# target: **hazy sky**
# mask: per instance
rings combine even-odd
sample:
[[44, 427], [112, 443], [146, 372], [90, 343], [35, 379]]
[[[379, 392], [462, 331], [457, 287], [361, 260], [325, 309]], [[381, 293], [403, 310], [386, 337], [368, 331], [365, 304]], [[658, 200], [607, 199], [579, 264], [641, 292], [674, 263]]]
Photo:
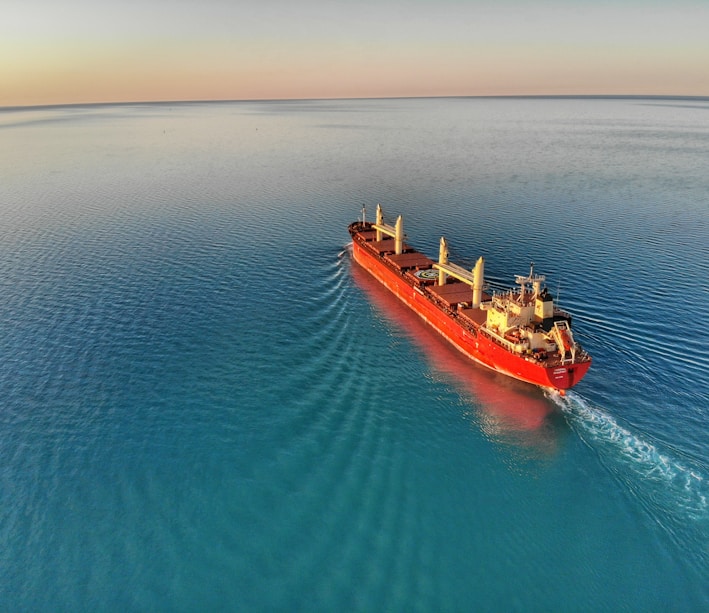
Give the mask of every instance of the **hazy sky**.
[[0, 14], [0, 106], [115, 101], [469, 95], [588, 94], [709, 95], [709, 0], [538, 0], [120, 0], [4, 0]]

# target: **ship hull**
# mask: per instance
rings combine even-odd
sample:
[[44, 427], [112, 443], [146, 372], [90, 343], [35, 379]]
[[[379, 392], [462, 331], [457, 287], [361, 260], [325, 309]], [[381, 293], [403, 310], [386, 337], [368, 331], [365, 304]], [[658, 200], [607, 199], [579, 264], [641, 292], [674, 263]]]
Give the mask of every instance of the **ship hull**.
[[487, 336], [463, 325], [459, 321], [430, 300], [419, 288], [410, 284], [399, 274], [390, 268], [377, 255], [355, 240], [352, 245], [353, 259], [454, 346], [471, 359], [492, 369], [519, 380], [543, 387], [559, 390], [569, 389], [581, 380], [590, 366], [590, 361], [565, 365], [547, 366], [514, 354], [504, 349]]

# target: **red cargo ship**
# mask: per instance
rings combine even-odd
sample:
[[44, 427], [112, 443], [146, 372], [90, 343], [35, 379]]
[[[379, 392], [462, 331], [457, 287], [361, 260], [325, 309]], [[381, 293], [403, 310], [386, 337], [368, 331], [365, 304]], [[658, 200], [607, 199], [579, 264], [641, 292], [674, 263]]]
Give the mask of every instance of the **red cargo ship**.
[[394, 226], [384, 223], [382, 211], [378, 205], [376, 224], [363, 220], [350, 224], [353, 259], [456, 347], [473, 360], [507, 375], [542, 387], [562, 391], [571, 388], [583, 378], [591, 364], [591, 358], [574, 339], [571, 327], [571, 316], [554, 305], [553, 298], [543, 286], [544, 276], [534, 274], [533, 266], [528, 276], [515, 276], [519, 288], [490, 294], [484, 291], [484, 259], [480, 256], [472, 272], [449, 261], [446, 239], [441, 239], [438, 263], [404, 243], [403, 223], [401, 215]]

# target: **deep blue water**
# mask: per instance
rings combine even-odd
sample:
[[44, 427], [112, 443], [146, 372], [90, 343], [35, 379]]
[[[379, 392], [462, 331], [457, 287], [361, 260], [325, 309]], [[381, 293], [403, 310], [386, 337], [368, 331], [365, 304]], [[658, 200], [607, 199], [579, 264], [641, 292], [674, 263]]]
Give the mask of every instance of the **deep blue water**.
[[[709, 99], [556, 99], [550, 98], [260, 102], [0, 109], [0, 610], [479, 611], [706, 611], [709, 607], [709, 187]], [[468, 363], [369, 279], [348, 257], [346, 225], [379, 201], [391, 218], [402, 212], [410, 242], [432, 256], [445, 233], [455, 261], [467, 265], [483, 254], [490, 281], [509, 283], [533, 261], [575, 319], [576, 335], [595, 358], [588, 376], [563, 400]]]

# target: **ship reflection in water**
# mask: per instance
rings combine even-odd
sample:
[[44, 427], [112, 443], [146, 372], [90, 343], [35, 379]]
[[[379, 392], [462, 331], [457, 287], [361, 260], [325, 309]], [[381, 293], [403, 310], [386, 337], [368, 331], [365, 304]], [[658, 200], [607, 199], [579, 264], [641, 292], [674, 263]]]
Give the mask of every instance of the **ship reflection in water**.
[[455, 349], [358, 264], [350, 259], [353, 279], [359, 288], [363, 290], [370, 301], [392, 324], [402, 329], [413, 342], [422, 349], [437, 379], [453, 385], [458, 393], [471, 404], [469, 417], [489, 438], [497, 442], [514, 445], [537, 455], [549, 455], [555, 453], [564, 422], [552, 401], [544, 396], [544, 392], [537, 387], [514, 380], [476, 363]]

